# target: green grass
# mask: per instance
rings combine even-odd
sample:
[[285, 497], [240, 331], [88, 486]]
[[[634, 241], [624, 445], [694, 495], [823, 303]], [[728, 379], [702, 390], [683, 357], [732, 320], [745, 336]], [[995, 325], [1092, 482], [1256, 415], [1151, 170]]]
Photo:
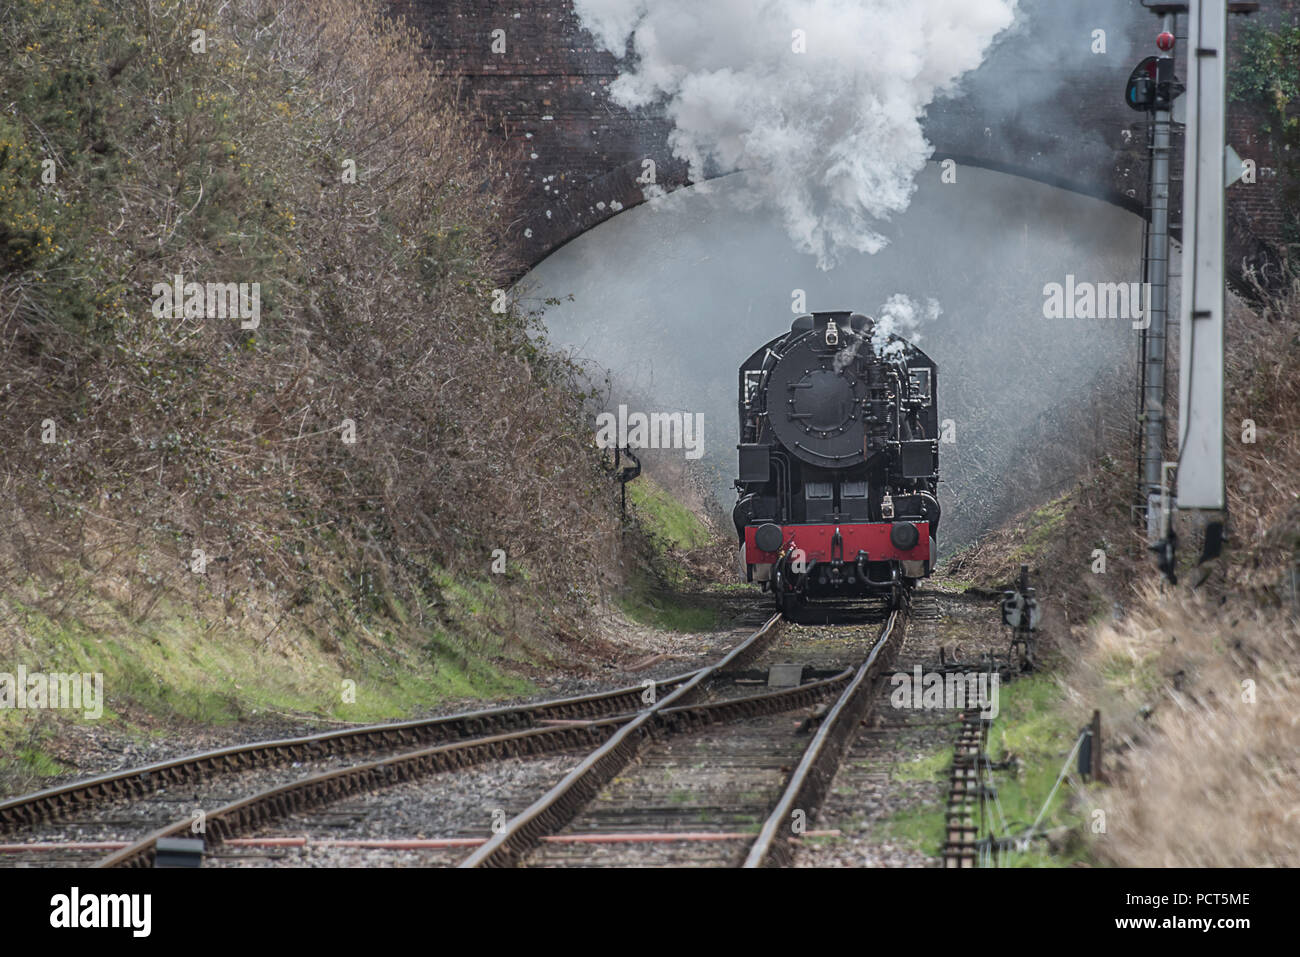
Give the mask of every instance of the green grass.
[[[990, 731], [989, 746], [991, 761], [998, 762], [1015, 755], [1021, 762], [1018, 770], [996, 771], [994, 777], [1002, 808], [1012, 832], [1024, 831], [1037, 818], [1078, 735], [1078, 730], [1064, 716], [1064, 702], [1060, 688], [1050, 676], [1037, 675], [1017, 680], [1000, 688], [1000, 712]], [[1086, 812], [1070, 801], [1071, 787], [1067, 780], [1057, 792], [1039, 826], [1041, 831], [1063, 826], [1079, 829], [1083, 826]], [[1030, 852], [1010, 854], [1002, 866], [1067, 866], [1082, 858], [1082, 850], [1060, 855], [1048, 854], [1042, 842], [1036, 842]]]
[[904, 809], [896, 813], [886, 820], [884, 830], [887, 837], [896, 842], [910, 845], [931, 856], [939, 856], [945, 837], [945, 820], [943, 806], [927, 806]]
[[654, 535], [675, 549], [686, 551], [708, 545], [712, 538], [709, 529], [698, 516], [675, 499], [666, 490], [646, 474], [627, 484], [628, 501], [638, 521]]
[[928, 755], [924, 755], [911, 762], [895, 765], [890, 769], [892, 778], [899, 781], [940, 781], [945, 779], [947, 770], [951, 767], [953, 754], [952, 747], [936, 750]]
[[[1002, 810], [1013, 834], [1023, 831], [1036, 819], [1077, 736], [1077, 731], [1064, 716], [1061, 690], [1049, 676], [1035, 675], [1000, 686], [999, 714], [989, 732], [989, 757], [995, 764], [1015, 755], [1021, 763], [1018, 769], [993, 772]], [[920, 806], [899, 811], [885, 822], [885, 834], [895, 841], [911, 845], [928, 854], [939, 855], [945, 839], [945, 809], [941, 806]], [[1000, 867], [1063, 867], [1087, 860], [1086, 841], [1079, 840], [1067, 843], [1068, 851], [1052, 855], [1041, 841], [1035, 842], [1028, 852], [1006, 852]], [[902, 781], [943, 781], [952, 759], [951, 749], [943, 748], [891, 769], [894, 780]], [[1070, 785], [1063, 782], [1039, 826], [1041, 831], [1067, 826], [1082, 834], [1087, 811], [1068, 800]], [[998, 823], [996, 808], [990, 801], [987, 819]], [[998, 837], [1008, 836], [999, 829]]]
[[616, 602], [622, 611], [635, 622], [661, 630], [681, 632], [712, 631], [718, 624], [718, 611], [714, 604], [693, 595], [684, 597], [675, 590], [688, 582], [678, 554], [709, 544], [712, 539], [709, 529], [701, 519], [675, 499], [649, 476], [643, 475], [626, 486], [635, 520], [647, 537], [653, 553], [648, 567], [637, 565], [630, 573], [626, 589]]
[[[886, 820], [884, 829], [886, 835], [896, 842], [908, 844], [927, 854], [936, 856], [940, 853], [944, 841], [945, 815], [943, 806], [927, 804], [899, 811]], [[953, 752], [950, 746], [936, 749], [909, 762], [880, 767], [888, 770], [893, 780], [902, 782], [917, 781], [945, 781], [952, 762]]]
[[1063, 523], [1072, 494], [1068, 492], [1047, 503], [1034, 511], [1027, 521], [1028, 531], [1024, 541], [1015, 551], [1013, 562], [1032, 562], [1058, 535], [1059, 526]]
[[15, 755], [15, 763], [35, 775], [41, 777], [55, 776], [63, 770], [57, 759], [35, 747], [27, 747], [17, 751]]
[[[505, 645], [488, 627], [470, 640], [452, 637], [440, 625], [410, 631], [425, 638], [422, 646], [406, 646], [395, 637], [399, 623], [380, 619], [362, 620], [342, 634], [232, 632], [224, 624], [193, 616], [191, 608], [163, 599], [142, 622], [128, 619], [110, 602], [92, 599], [76, 616], [54, 617], [35, 606], [12, 598], [7, 604], [31, 641], [32, 657], [45, 670], [103, 672], [110, 719], [118, 702], [158, 715], [219, 724], [244, 719], [269, 710], [354, 720], [368, 720], [399, 715], [451, 698], [500, 696], [528, 691], [528, 683], [504, 674], [492, 660], [504, 657]], [[484, 613], [490, 592], [485, 586], [461, 585], [450, 595], [456, 615], [471, 619]], [[342, 681], [356, 681], [356, 702], [343, 701]]]
[[449, 701], [517, 696], [535, 690], [531, 682], [507, 670], [509, 662], [535, 659], [537, 650], [509, 637], [503, 625], [506, 604], [519, 598], [501, 593], [493, 582], [463, 579], [439, 571], [435, 577], [446, 603], [436, 608], [398, 609], [401, 619], [419, 611], [424, 625], [372, 615], [310, 631], [295, 625], [257, 627], [203, 618], [187, 602], [162, 599], [143, 617], [88, 590], [57, 614], [31, 581], [0, 597], [0, 612], [26, 637], [20, 660], [29, 671], [80, 672], [103, 675], [103, 716], [87, 719], [82, 711], [3, 709], [0, 717], [0, 775], [20, 779], [57, 773], [60, 765], [43, 751], [41, 743], [69, 724], [109, 724], [128, 734], [174, 732], [177, 721], [212, 727], [285, 717], [307, 720], [370, 722], [410, 716]]
[[648, 567], [638, 563], [629, 574], [627, 587], [617, 600], [617, 605], [634, 622], [670, 632], [706, 632], [718, 627], [718, 611], [712, 603], [693, 596], [682, 596], [675, 590], [686, 583], [685, 571], [676, 554], [707, 544], [711, 537], [706, 524], [647, 475], [628, 484], [628, 498], [633, 507], [634, 517], [649, 541], [651, 554]]
[[718, 621], [718, 610], [712, 606], [695, 603], [655, 586], [647, 580], [634, 581], [628, 593], [618, 599], [617, 604], [624, 613], [635, 622], [661, 630], [680, 632], [702, 632], [714, 630]]

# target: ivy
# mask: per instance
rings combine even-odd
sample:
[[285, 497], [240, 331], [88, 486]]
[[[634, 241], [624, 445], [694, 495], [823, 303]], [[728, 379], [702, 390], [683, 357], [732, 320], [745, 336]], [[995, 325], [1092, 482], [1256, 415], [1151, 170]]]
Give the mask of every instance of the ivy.
[[1300, 124], [1300, 118], [1292, 114], [1291, 106], [1300, 96], [1300, 26], [1286, 26], [1275, 28], [1252, 25], [1243, 29], [1239, 45], [1240, 53], [1239, 62], [1233, 69], [1229, 86], [1231, 99], [1253, 105], [1265, 114], [1268, 124], [1262, 128], [1268, 133], [1294, 131]]
[[1300, 199], [1300, 25], [1281, 25], [1274, 27], [1253, 24], [1243, 28], [1238, 44], [1239, 57], [1229, 76], [1229, 98], [1258, 111], [1261, 117], [1260, 130], [1271, 140], [1278, 164], [1282, 201], [1287, 210], [1282, 223], [1282, 241], [1288, 245], [1300, 243], [1300, 216], [1294, 211]]

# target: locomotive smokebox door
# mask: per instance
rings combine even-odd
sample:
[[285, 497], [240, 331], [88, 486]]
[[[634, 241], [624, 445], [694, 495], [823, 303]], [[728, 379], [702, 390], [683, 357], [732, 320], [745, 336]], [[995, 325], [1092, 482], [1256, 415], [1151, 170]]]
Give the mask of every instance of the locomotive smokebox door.
[[770, 477], [769, 445], [742, 444], [738, 446], [739, 452], [739, 482], [768, 482]]

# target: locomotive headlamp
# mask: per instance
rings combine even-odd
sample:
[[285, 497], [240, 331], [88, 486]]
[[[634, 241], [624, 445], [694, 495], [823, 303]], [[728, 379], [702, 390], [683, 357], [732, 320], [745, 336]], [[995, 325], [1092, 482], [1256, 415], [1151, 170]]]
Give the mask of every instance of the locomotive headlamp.
[[908, 522], [895, 522], [892, 526], [890, 532], [890, 540], [894, 547], [902, 551], [908, 551], [915, 547], [919, 540], [919, 532], [915, 524]]
[[773, 523], [766, 523], [758, 527], [755, 533], [755, 543], [757, 548], [765, 552], [777, 552], [783, 544], [784, 534], [782, 527]]
[[838, 324], [833, 321], [828, 321], [826, 326], [825, 335], [825, 341], [828, 346], [834, 346], [838, 345], [839, 339], [839, 335]]

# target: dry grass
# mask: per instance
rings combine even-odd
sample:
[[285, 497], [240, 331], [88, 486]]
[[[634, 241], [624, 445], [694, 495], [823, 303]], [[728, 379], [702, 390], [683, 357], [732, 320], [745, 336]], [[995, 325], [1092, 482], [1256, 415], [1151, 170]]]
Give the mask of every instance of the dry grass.
[[[222, 601], [229, 616], [260, 604], [351, 606], [400, 617], [416, 593], [437, 595], [431, 569], [485, 574], [495, 547], [574, 612], [608, 587], [617, 524], [607, 478], [599, 471], [574, 370], [533, 343], [529, 316], [492, 311], [493, 290], [510, 269], [497, 252], [512, 225], [508, 177], [446, 83], [432, 79], [412, 32], [379, 16], [380, 4], [345, 0], [130, 0], [105, 9], [88, 1], [42, 5], [24, 0], [0, 14], [5, 109], [0, 222], [0, 492], [9, 504], [0, 578], [10, 589], [32, 578], [59, 592], [67, 563], [79, 564], [100, 590], [144, 615], [160, 597]], [[180, 272], [191, 282], [261, 282], [261, 326], [247, 331], [236, 321], [158, 319], [151, 312], [152, 286]], [[195, 548], [208, 556], [210, 595], [196, 597], [188, 566]], [[38, 187], [42, 157], [56, 160], [58, 183]], [[192, 30], [207, 30], [207, 52], [192, 53]], [[45, 420], [53, 421], [57, 442], [40, 441]], [[345, 420], [355, 423], [356, 444], [344, 442]]]
[[[1280, 294], [1265, 296], [1257, 314], [1239, 308], [1232, 315], [1225, 348], [1229, 389], [1225, 397], [1227, 436], [1227, 480], [1229, 511], [1229, 547], [1237, 552], [1225, 562], [1222, 589], [1228, 593], [1241, 589], [1266, 606], [1277, 607], [1287, 600], [1286, 572], [1300, 547], [1300, 380], [1295, 371], [1300, 365], [1300, 275]], [[1243, 422], [1248, 419], [1256, 424], [1255, 442], [1243, 442]]]
[[[1296, 666], [1299, 631], [1285, 580], [1300, 537], [1300, 434], [1295, 425], [1300, 412], [1300, 382], [1293, 373], [1300, 356], [1300, 284], [1298, 280], [1280, 295], [1267, 297], [1257, 314], [1238, 306], [1232, 313], [1226, 348], [1229, 390], [1226, 396], [1229, 543], [1216, 568], [1190, 573], [1198, 591], [1144, 592], [1137, 611], [1122, 622], [1100, 628], [1082, 660], [1072, 669], [1072, 680], [1112, 698], [1109, 715], [1131, 747], [1116, 757], [1116, 786], [1109, 792], [1111, 831], [1099, 846], [1106, 857], [1120, 864], [1142, 866], [1298, 866], [1300, 859], [1300, 685]], [[1256, 423], [1256, 442], [1241, 440], [1246, 418]]]
[[[1259, 291], [1262, 304], [1254, 310], [1233, 299], [1225, 347], [1230, 387], [1225, 396], [1229, 519], [1224, 556], [1198, 567], [1198, 519], [1178, 516], [1181, 545], [1179, 586], [1157, 585], [1153, 561], [1128, 514], [1133, 492], [1130, 449], [1120, 444], [1059, 500], [1032, 507], [952, 563], [952, 572], [973, 583], [993, 588], [1012, 579], [1018, 561], [1028, 561], [1047, 610], [1046, 635], [1070, 698], [1071, 720], [1082, 724], [1094, 707], [1102, 710], [1109, 786], [1099, 798], [1109, 827], [1095, 842], [1102, 859], [1128, 866], [1251, 866], [1300, 864], [1300, 684], [1296, 673], [1297, 627], [1287, 577], [1300, 540], [1300, 385], [1293, 371], [1300, 363], [1300, 280], [1278, 295]], [[1107, 573], [1091, 573], [1092, 549], [1106, 549]], [[1243, 421], [1255, 422], [1255, 442], [1243, 442]]]
[[1258, 612], [1233, 611], [1181, 591], [1162, 596], [1148, 590], [1139, 609], [1122, 621], [1100, 627], [1067, 676], [1067, 685], [1080, 710], [1101, 706], [1108, 751], [1107, 772], [1115, 783], [1097, 801], [1106, 814], [1107, 831], [1095, 840], [1101, 856], [1123, 866], [1296, 866], [1300, 861], [1300, 679], [1295, 665], [1298, 633], [1294, 620]]

